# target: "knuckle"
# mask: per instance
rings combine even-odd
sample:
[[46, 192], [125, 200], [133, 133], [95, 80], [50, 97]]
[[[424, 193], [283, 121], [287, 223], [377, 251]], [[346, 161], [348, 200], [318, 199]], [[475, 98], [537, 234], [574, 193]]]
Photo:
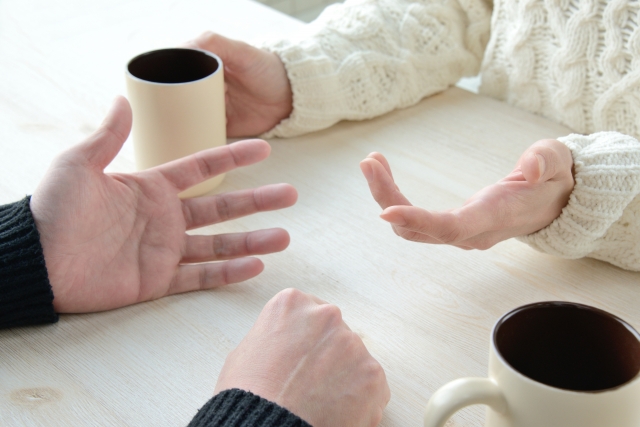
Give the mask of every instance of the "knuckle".
[[491, 239], [482, 239], [474, 244], [472, 248], [479, 250], [485, 250], [489, 249], [494, 246], [497, 242], [495, 242]]
[[198, 40], [200, 40], [204, 42], [211, 42], [215, 40], [218, 36], [219, 35], [210, 30], [207, 30], [202, 33], [198, 38]]
[[301, 291], [295, 288], [286, 288], [278, 293], [275, 298], [280, 300], [283, 301], [290, 302], [298, 300], [303, 294]]
[[399, 228], [401, 229], [395, 229], [394, 227], [394, 231], [396, 231], [396, 234], [406, 240], [415, 242], [419, 242], [421, 241], [419, 233], [405, 229]]
[[318, 307], [318, 313], [326, 322], [331, 323], [337, 323], [342, 321], [342, 314], [340, 308], [335, 305], [331, 304], [324, 304]]
[[227, 251], [227, 248], [225, 244], [224, 239], [217, 235], [213, 237], [212, 244], [212, 252], [216, 259], [217, 259], [221, 258], [225, 256]]
[[455, 229], [448, 230], [442, 233], [437, 237], [441, 242], [446, 243], [452, 243], [461, 241], [464, 233], [458, 228], [453, 228]]
[[193, 154], [197, 167], [200, 172], [202, 178], [208, 178], [214, 175], [215, 173], [210, 164], [198, 153]]
[[304, 294], [300, 291], [294, 288], [286, 288], [279, 292], [269, 300], [265, 306], [264, 310], [268, 312], [280, 313], [282, 314], [289, 313], [299, 305]]
[[379, 362], [371, 356], [369, 354], [368, 359], [365, 363], [366, 370], [368, 374], [372, 379], [374, 384], [381, 385], [386, 384], [386, 376], [384, 370]]
[[253, 202], [255, 207], [256, 211], [261, 211], [265, 210], [266, 206], [265, 197], [265, 193], [264, 189], [256, 189], [252, 191]]
[[372, 421], [370, 425], [372, 427], [378, 426], [382, 420], [383, 414], [383, 409], [378, 407], [374, 409], [372, 416]]
[[286, 308], [291, 308], [299, 305], [305, 298], [305, 294], [301, 291], [295, 288], [286, 288], [278, 293], [273, 299], [277, 304], [281, 305]]
[[217, 215], [220, 221], [227, 221], [230, 217], [230, 207], [228, 202], [224, 196], [217, 196], [215, 203]]

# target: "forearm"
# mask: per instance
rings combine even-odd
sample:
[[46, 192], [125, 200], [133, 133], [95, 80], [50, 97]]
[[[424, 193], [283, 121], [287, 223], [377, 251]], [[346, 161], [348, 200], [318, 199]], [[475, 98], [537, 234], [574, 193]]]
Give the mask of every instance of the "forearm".
[[243, 427], [311, 427], [308, 423], [287, 410], [270, 401], [264, 399], [249, 392], [237, 389], [223, 391], [216, 395], [204, 405], [190, 423], [188, 427], [222, 427], [226, 426]]
[[465, 76], [477, 74], [489, 35], [491, 7], [482, 0], [462, 0], [454, 1], [432, 0], [415, 1], [401, 0], [375, 0], [353, 1], [346, 0], [345, 4], [332, 6], [325, 11], [318, 20], [309, 25], [305, 35], [295, 40], [284, 40], [264, 47], [279, 55], [286, 67], [293, 93], [293, 113], [265, 136], [288, 137], [328, 127], [343, 119], [354, 120], [368, 119], [395, 109], [413, 105], [424, 97], [443, 90]]
[[49, 282], [39, 234], [32, 216], [29, 205], [29, 197], [18, 202], [0, 207], [0, 328], [4, 328], [56, 322], [58, 317], [53, 308], [53, 294]]
[[575, 186], [568, 203], [558, 218], [544, 229], [520, 239], [540, 251], [568, 258], [590, 257], [606, 261], [626, 269], [640, 271], [640, 143], [635, 138], [614, 132], [603, 132], [587, 136], [579, 135], [571, 135], [558, 139], [571, 149], [575, 167]]

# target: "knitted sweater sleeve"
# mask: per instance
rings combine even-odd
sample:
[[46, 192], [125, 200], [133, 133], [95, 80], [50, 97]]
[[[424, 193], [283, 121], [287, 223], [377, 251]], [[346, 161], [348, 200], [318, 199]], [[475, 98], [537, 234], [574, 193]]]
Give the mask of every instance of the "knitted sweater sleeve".
[[575, 186], [568, 203], [558, 218], [548, 226], [530, 235], [519, 238], [536, 249], [547, 253], [567, 258], [578, 258], [586, 256], [605, 261], [628, 270], [640, 271], [640, 142], [634, 138], [615, 132], [601, 132], [587, 136], [573, 134], [559, 139], [571, 150], [574, 161], [575, 177]]
[[232, 389], [221, 392], [208, 401], [198, 412], [187, 427], [222, 427], [226, 426], [243, 427], [311, 427], [311, 425], [292, 413], [276, 404], [244, 390]]
[[30, 198], [27, 197], [21, 201], [0, 207], [0, 328], [4, 328], [56, 322], [58, 317], [53, 308], [53, 294], [49, 281], [39, 234], [30, 210]]
[[359, 120], [372, 118], [395, 109], [410, 106], [427, 96], [442, 91], [463, 77], [477, 74], [490, 33], [491, 0], [348, 0], [344, 3], [328, 7], [318, 19], [306, 27], [304, 33], [295, 38], [265, 44], [263, 48], [277, 54], [284, 64], [291, 84], [293, 95], [293, 110], [290, 116], [264, 135], [264, 137], [289, 137], [329, 127], [342, 119]]

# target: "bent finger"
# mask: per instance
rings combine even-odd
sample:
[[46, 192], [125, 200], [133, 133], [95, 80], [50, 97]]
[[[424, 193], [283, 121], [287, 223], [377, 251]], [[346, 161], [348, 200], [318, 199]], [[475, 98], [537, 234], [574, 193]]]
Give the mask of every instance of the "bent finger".
[[143, 172], [144, 173], [160, 173], [180, 192], [208, 179], [239, 167], [257, 163], [268, 157], [270, 153], [270, 145], [264, 140], [245, 140], [223, 146], [205, 150], [183, 158], [158, 166]]
[[297, 200], [298, 194], [295, 188], [288, 184], [274, 184], [257, 188], [226, 193], [213, 196], [201, 197], [183, 200], [183, 208], [187, 229], [191, 229], [222, 222], [257, 213], [285, 208], [294, 205]]
[[378, 160], [371, 158], [365, 158], [360, 164], [361, 169], [367, 180], [372, 195], [381, 208], [385, 209], [390, 206], [399, 205], [411, 205], [407, 198], [401, 193], [392, 178], [387, 172], [382, 164]]
[[218, 263], [209, 263], [193, 265], [182, 265], [178, 267], [166, 295], [170, 295], [180, 293], [199, 290], [211, 289], [233, 283], [245, 281], [254, 277], [261, 273], [264, 268], [264, 264], [258, 258], [242, 258]]
[[377, 160], [384, 168], [391, 178], [392, 179], [393, 179], [393, 175], [391, 169], [391, 168], [386, 158], [380, 153], [376, 152], [371, 152], [367, 157], [367, 158], [371, 158]]
[[275, 228], [244, 233], [234, 233], [208, 236], [198, 235], [188, 235], [186, 238], [186, 244], [181, 263], [194, 263], [232, 259], [252, 255], [262, 255], [282, 251], [290, 244], [290, 236], [286, 230], [279, 228]]
[[536, 142], [523, 153], [520, 160], [520, 165], [524, 176], [527, 181], [531, 183], [545, 182], [554, 178], [560, 174], [564, 177], [566, 174], [571, 173], [573, 162], [572, 156], [569, 148], [557, 140], [548, 139]]

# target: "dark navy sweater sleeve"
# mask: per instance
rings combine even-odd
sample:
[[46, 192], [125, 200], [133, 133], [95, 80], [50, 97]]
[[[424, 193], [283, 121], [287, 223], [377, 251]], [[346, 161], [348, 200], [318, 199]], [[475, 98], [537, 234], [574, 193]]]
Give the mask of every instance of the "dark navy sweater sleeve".
[[199, 411], [187, 427], [308, 427], [312, 426], [286, 409], [281, 407], [276, 404], [244, 390], [232, 389], [220, 392], [206, 403]]
[[0, 328], [5, 328], [57, 322], [58, 317], [53, 308], [53, 294], [48, 278], [40, 237], [30, 210], [30, 198], [26, 197], [21, 201], [6, 205], [0, 206]]

